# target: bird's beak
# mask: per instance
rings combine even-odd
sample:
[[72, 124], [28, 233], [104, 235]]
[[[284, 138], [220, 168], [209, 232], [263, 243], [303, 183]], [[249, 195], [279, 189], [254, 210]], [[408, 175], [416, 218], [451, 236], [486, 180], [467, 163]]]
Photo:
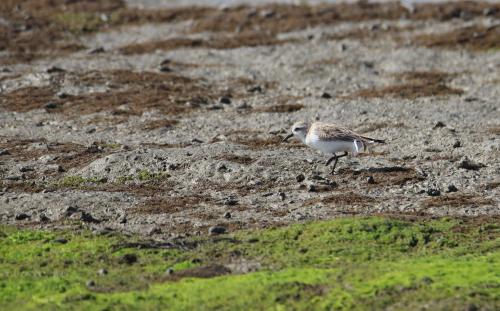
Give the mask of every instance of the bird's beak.
[[282, 140], [282, 142], [286, 142], [287, 140], [293, 136], [293, 133], [292, 133], [288, 135]]

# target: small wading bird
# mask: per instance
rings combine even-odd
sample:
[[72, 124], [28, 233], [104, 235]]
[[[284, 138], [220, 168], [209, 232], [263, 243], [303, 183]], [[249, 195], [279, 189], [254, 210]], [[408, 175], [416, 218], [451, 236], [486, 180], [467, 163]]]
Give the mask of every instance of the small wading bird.
[[[354, 157], [360, 152], [366, 149], [367, 145], [375, 143], [384, 143], [386, 141], [362, 136], [344, 127], [338, 126], [333, 124], [329, 124], [321, 122], [315, 122], [311, 124], [301, 121], [294, 124], [291, 129], [291, 133], [283, 139], [283, 142], [294, 136], [298, 138], [306, 145], [312, 148], [317, 149], [326, 154], [330, 154], [334, 155], [325, 163], [327, 167], [333, 160], [334, 162], [331, 172], [333, 175], [339, 158], [347, 156], [349, 151]], [[338, 152], [344, 152], [338, 156]]]

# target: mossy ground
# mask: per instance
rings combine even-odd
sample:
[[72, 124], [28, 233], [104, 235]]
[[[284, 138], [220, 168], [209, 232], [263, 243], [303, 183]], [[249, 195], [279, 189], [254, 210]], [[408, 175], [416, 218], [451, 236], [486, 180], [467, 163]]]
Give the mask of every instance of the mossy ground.
[[[449, 310], [475, 308], [490, 310], [500, 309], [500, 225], [494, 220], [468, 220], [450, 219], [428, 220], [402, 220], [380, 217], [352, 217], [323, 222], [316, 222], [260, 231], [245, 231], [214, 237], [193, 238], [177, 244], [163, 244], [123, 235], [96, 236], [88, 232], [53, 232], [5, 227], [0, 229], [0, 309], [180, 309], [184, 310], [201, 309], [235, 310], [242, 309], [372, 309], [391, 308], [404, 310], [425, 308]], [[260, 270], [239, 274], [235, 273], [202, 278], [191, 276], [203, 276], [199, 272], [217, 265], [237, 265], [250, 262]], [[99, 269], [108, 269], [108, 274], [98, 274]], [[167, 268], [173, 268], [174, 274], [166, 275]], [[95, 284], [88, 286], [91, 279]]]

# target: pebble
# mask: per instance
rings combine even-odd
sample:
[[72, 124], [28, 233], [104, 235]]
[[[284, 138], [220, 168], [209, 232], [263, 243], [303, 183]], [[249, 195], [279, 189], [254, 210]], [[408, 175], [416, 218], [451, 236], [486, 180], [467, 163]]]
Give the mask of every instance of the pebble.
[[374, 176], [369, 176], [367, 179], [367, 183], [370, 184], [374, 184], [375, 182], [374, 178], [372, 177]]
[[278, 195], [280, 197], [281, 201], [284, 201], [286, 198], [286, 194], [283, 192], [279, 192]]
[[307, 191], [310, 192], [315, 192], [317, 191], [317, 187], [315, 185], [311, 184], [307, 186]]
[[106, 275], [108, 274], [108, 270], [104, 268], [102, 268], [98, 270], [98, 274], [101, 275]]
[[124, 263], [125, 263], [130, 265], [135, 263], [139, 260], [138, 259], [137, 255], [132, 253], [127, 253], [129, 254], [124, 254], [121, 258], [121, 262]]
[[20, 213], [15, 215], [15, 220], [23, 220], [31, 218], [31, 216], [25, 213]]
[[31, 166], [24, 166], [20, 167], [19, 171], [22, 172], [34, 171], [33, 170], [35, 169]]
[[434, 129], [438, 128], [442, 128], [446, 126], [443, 122], [440, 121], [438, 122], [434, 125]]
[[62, 237], [57, 237], [59, 238], [56, 238], [52, 241], [55, 243], [65, 244], [68, 243], [68, 240]]
[[89, 280], [86, 282], [86, 286], [89, 287], [94, 287], [96, 284], [94, 280]]
[[326, 92], [324, 92], [321, 96], [321, 98], [327, 99], [331, 99], [332, 98], [331, 94], [330, 94]]
[[8, 155], [11, 153], [6, 149], [0, 149], [0, 156], [4, 155]]
[[227, 206], [233, 206], [238, 204], [238, 201], [234, 198], [226, 198], [225, 200], [224, 198], [223, 204]]
[[440, 190], [436, 189], [428, 189], [427, 192], [428, 195], [431, 196], [440, 196], [441, 194]]
[[458, 188], [454, 185], [452, 184], [447, 187], [447, 192], [457, 192], [458, 190]]
[[229, 219], [232, 217], [231, 213], [229, 212], [225, 212], [223, 216], [224, 218]]
[[229, 97], [225, 96], [221, 97], [220, 96], [219, 102], [223, 104], [231, 104], [231, 99]]
[[50, 102], [46, 104], [45, 107], [47, 109], [54, 109], [58, 108], [58, 104], [54, 102]]
[[50, 221], [50, 218], [48, 217], [44, 214], [40, 214], [39, 217], [39, 221], [42, 222], [46, 222]]
[[45, 71], [50, 74], [51, 73], [58, 73], [67, 71], [61, 68], [56, 66], [53, 66], [49, 68]]
[[247, 91], [252, 93], [256, 92], [261, 93], [263, 92], [263, 90], [261, 86], [257, 85], [257, 86], [252, 87], [247, 90]]
[[167, 276], [168, 275], [170, 275], [174, 274], [174, 269], [170, 268], [169, 267], [166, 271]]
[[485, 165], [480, 163], [476, 163], [468, 159], [466, 159], [459, 163], [458, 168], [462, 168], [468, 170], [473, 170], [475, 171], [480, 169], [481, 168], [485, 167]]
[[456, 140], [458, 141], [455, 141], [454, 145], [453, 143], [453, 148], [458, 148], [462, 146], [460, 141]]
[[106, 50], [102, 47], [98, 47], [89, 51], [89, 54], [98, 54], [106, 52], [104, 51]]
[[224, 234], [226, 231], [226, 229], [224, 227], [220, 226], [213, 226], [209, 228], [208, 232], [212, 235], [220, 234]]
[[295, 178], [297, 182], [301, 182], [305, 180], [305, 178], [304, 174], [300, 174], [295, 177]]

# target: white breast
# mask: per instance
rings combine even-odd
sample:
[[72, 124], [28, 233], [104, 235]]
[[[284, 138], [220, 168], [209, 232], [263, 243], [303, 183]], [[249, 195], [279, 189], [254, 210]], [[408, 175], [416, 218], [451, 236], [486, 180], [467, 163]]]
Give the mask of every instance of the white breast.
[[306, 145], [313, 148], [317, 149], [327, 154], [331, 154], [341, 152], [345, 152], [343, 151], [349, 152], [355, 155], [363, 149], [363, 144], [360, 142], [355, 140], [353, 141], [331, 140], [331, 141], [320, 140], [317, 135], [309, 135], [306, 139]]

